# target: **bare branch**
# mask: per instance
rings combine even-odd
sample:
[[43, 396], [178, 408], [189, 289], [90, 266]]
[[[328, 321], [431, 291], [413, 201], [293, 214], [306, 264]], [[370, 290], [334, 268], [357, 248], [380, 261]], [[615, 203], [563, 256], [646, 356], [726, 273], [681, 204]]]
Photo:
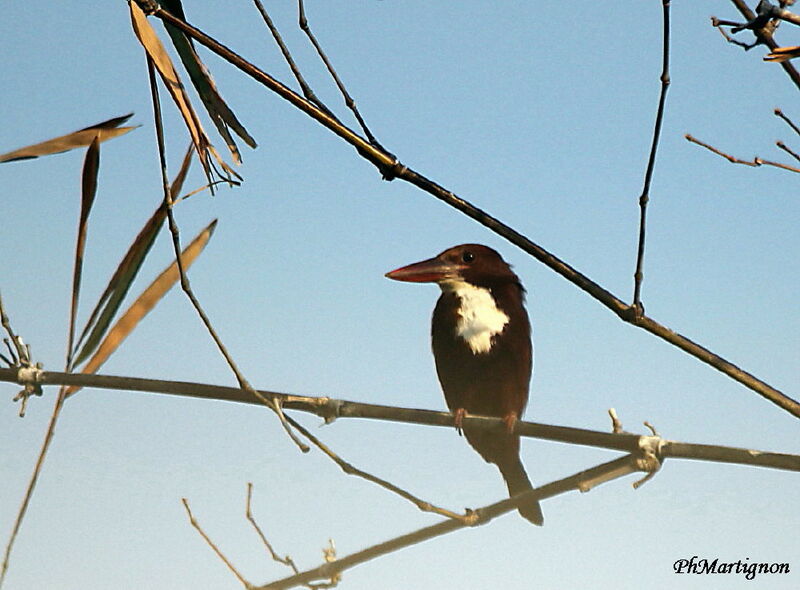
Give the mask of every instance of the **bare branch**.
[[787, 123], [794, 132], [798, 135], [800, 135], [800, 128], [796, 125], [794, 123], [789, 117], [785, 115], [781, 109], [775, 108], [773, 113]]
[[181, 500], [185, 508], [191, 524], [193, 528], [195, 528], [205, 541], [238, 579], [247, 589], [253, 588], [253, 585], [248, 582], [238, 571], [217, 546], [204, 531], [195, 518], [191, 510], [187, 498], [182, 498]]
[[662, 71], [660, 77], [661, 86], [650, 152], [642, 192], [639, 199], [640, 209], [640, 219], [636, 266], [634, 277], [634, 290], [632, 307], [635, 313], [640, 315], [645, 312], [641, 300], [641, 287], [643, 279], [647, 206], [649, 199], [650, 186], [655, 165], [656, 155], [659, 142], [664, 113], [667, 90], [670, 84], [669, 63], [670, 48], [669, 44], [670, 36], [670, 0], [662, 0], [663, 18], [662, 47]]
[[357, 108], [356, 103], [347, 91], [328, 58], [310, 28], [305, 13], [304, 4], [304, 0], [298, 0], [299, 20], [299, 25], [301, 29], [307, 36], [328, 70], [343, 97], [345, 104], [351, 111], [354, 115], [364, 133], [371, 144], [378, 147], [382, 147], [370, 131]]
[[[795, 167], [784, 164], [755, 157], [751, 160], [744, 160], [728, 154], [710, 145], [695, 138], [691, 134], [686, 134], [685, 138], [689, 141], [707, 149], [712, 152], [726, 159], [731, 163], [744, 165], [754, 167], [765, 165], [771, 166], [798, 173], [800, 173], [800, 168]], [[782, 147], [780, 144], [778, 147]]]
[[[239, 388], [180, 381], [171, 381], [102, 375], [75, 374], [41, 371], [38, 377], [38, 383], [54, 385], [73, 385], [103, 389], [146, 392], [260, 405], [253, 396]], [[284, 408], [315, 414], [329, 422], [336, 418], [361, 418], [453, 428], [453, 414], [427, 410], [376, 405], [322, 397], [309, 397], [262, 390], [261, 395], [276, 397]], [[736, 463], [800, 472], [800, 456], [738, 448], [706, 445], [695, 445], [664, 440], [660, 446], [660, 456]], [[639, 452], [643, 443], [642, 436], [626, 433], [616, 434], [570, 427], [517, 421], [515, 431], [520, 436], [627, 452]], [[504, 427], [503, 419], [468, 415], [464, 422], [474, 428], [499, 429]], [[0, 381], [20, 383], [17, 369], [0, 368]], [[673, 445], [688, 445], [679, 447], [680, 454], [672, 454]], [[718, 455], [709, 454], [714, 449], [718, 449]], [[694, 447], [698, 449], [696, 455], [691, 454]]]
[[284, 42], [278, 30], [260, 0], [254, 0], [255, 4], [278, 46], [300, 87], [306, 99], [311, 102], [334, 118], [336, 118], [334, 114], [328, 108], [315, 94], [302, 75]]
[[[314, 569], [260, 586], [256, 590], [280, 590], [301, 585], [311, 581], [329, 579], [345, 570], [375, 558], [463, 528], [468, 524], [455, 520], [447, 520], [373, 546], [358, 552], [324, 564]], [[486, 506], [475, 511], [477, 518], [476, 524], [484, 524], [498, 516], [515, 509], [518, 504], [534, 498], [541, 500], [574, 490], [585, 491], [595, 486], [638, 470], [636, 459], [631, 455], [625, 456], [540, 487], [515, 497]]]
[[254, 528], [271, 557], [275, 561], [291, 568], [295, 574], [300, 572], [299, 571], [290, 555], [286, 555], [285, 557], [281, 557], [276, 553], [252, 515], [251, 508], [252, 489], [253, 487], [252, 483], [248, 482], [247, 487], [246, 510], [246, 518]]
[[800, 162], [800, 155], [799, 155], [783, 143], [781, 140], [776, 141], [776, 146], [781, 149]]

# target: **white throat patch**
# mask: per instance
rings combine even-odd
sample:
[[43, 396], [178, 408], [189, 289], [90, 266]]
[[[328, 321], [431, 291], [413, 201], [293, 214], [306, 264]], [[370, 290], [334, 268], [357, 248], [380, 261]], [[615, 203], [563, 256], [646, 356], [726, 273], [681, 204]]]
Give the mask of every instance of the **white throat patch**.
[[497, 307], [494, 299], [488, 289], [478, 287], [462, 281], [447, 281], [440, 284], [441, 290], [455, 293], [460, 300], [460, 307], [458, 311], [459, 319], [456, 326], [456, 335], [464, 339], [474, 354], [488, 353], [491, 349], [493, 337], [501, 332], [509, 321], [509, 317]]

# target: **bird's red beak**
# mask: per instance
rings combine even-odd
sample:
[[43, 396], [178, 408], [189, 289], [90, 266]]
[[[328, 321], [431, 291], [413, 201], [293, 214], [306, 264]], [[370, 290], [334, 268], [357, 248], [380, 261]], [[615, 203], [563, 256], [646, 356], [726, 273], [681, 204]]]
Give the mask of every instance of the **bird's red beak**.
[[462, 267], [442, 260], [437, 257], [405, 266], [391, 271], [385, 274], [386, 277], [397, 281], [422, 283], [423, 282], [439, 282], [445, 280], [458, 278]]

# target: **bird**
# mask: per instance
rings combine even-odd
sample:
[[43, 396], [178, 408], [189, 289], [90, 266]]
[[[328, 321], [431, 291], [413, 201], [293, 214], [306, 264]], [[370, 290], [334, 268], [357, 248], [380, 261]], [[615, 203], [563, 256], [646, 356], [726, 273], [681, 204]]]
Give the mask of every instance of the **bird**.
[[[417, 283], [437, 283], [441, 290], [431, 320], [431, 340], [437, 374], [447, 406], [454, 416], [454, 425], [484, 460], [497, 466], [512, 498], [533, 488], [520, 458], [520, 436], [513, 432], [515, 423], [522, 415], [528, 400], [532, 368], [531, 326], [524, 304], [526, 292], [519, 278], [498, 252], [482, 244], [462, 244], [448, 249], [432, 258], [401, 267], [386, 273], [385, 277], [398, 281]], [[506, 425], [502, 430], [477, 428], [462, 421], [467, 414], [501, 418]], [[543, 515], [538, 501], [532, 500], [518, 507], [519, 514], [534, 524], [543, 525]]]

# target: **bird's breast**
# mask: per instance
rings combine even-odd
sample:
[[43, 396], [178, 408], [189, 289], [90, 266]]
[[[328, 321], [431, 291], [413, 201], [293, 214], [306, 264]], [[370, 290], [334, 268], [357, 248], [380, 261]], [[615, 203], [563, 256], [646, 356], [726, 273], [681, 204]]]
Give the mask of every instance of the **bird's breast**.
[[473, 354], [484, 354], [490, 351], [494, 343], [494, 337], [502, 332], [509, 321], [509, 316], [499, 308], [493, 296], [489, 290], [463, 281], [450, 281], [441, 284], [442, 290], [451, 292], [456, 295], [458, 306], [456, 313], [455, 336], [464, 340]]

